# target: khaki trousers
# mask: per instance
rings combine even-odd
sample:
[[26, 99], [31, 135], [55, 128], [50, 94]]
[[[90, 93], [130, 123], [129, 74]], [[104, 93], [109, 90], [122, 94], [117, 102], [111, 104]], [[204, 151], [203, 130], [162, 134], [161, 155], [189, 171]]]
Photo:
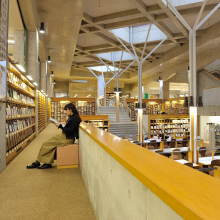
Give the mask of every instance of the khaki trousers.
[[66, 139], [66, 137], [64, 133], [63, 133], [56, 135], [51, 138], [42, 144], [42, 145], [37, 158], [41, 163], [52, 164], [54, 161], [54, 157], [55, 151], [57, 146], [62, 146], [69, 145], [74, 143], [74, 140], [72, 139]]

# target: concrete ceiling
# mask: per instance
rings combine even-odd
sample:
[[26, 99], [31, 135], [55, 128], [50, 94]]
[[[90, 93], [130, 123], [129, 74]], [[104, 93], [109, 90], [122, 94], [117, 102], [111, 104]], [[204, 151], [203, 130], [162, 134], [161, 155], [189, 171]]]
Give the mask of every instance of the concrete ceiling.
[[[163, 0], [91, 0], [84, 1], [76, 0], [75, 1], [69, 0], [35, 0], [39, 17], [38, 26], [40, 21], [45, 23], [46, 32], [44, 35], [44, 44], [46, 48], [47, 54], [51, 56], [52, 63], [50, 69], [54, 71], [54, 79], [67, 82], [72, 79], [96, 79], [94, 75], [88, 71], [88, 67], [103, 65], [97, 56], [97, 54], [121, 51], [126, 51], [120, 43], [109, 31], [120, 28], [135, 27], [152, 23], [169, 38], [147, 59], [143, 65], [143, 82], [149, 82], [150, 77], [162, 75], [165, 80], [177, 73], [187, 73], [185, 66], [189, 59], [189, 45], [188, 41], [189, 35], [187, 30], [177, 19], [167, 6], [163, 4]], [[211, 55], [216, 53], [213, 51], [220, 49], [219, 39], [220, 35], [220, 8], [197, 30], [197, 54], [200, 63], [197, 68], [201, 68], [202, 63], [213, 62], [216, 57], [208, 58], [206, 62], [202, 62], [202, 56], [208, 51]], [[197, 3], [176, 6], [176, 9], [192, 27], [201, 8], [202, 2], [192, 1]], [[126, 84], [137, 84], [137, 63], [135, 63], [125, 72], [125, 77], [121, 80]], [[209, 0], [205, 6], [202, 19], [219, 3], [219, 0]], [[146, 45], [145, 56], [161, 41], [159, 40], [152, 40]], [[144, 46], [144, 42], [134, 44], [135, 50], [140, 57]], [[22, 8], [28, 8], [29, 3], [28, 0], [19, 0]], [[132, 60], [123, 60], [120, 67], [124, 70]], [[33, 18], [28, 18], [27, 23], [31, 31], [33, 28]], [[103, 58], [103, 61], [108, 65], [112, 65], [111, 59]], [[127, 47], [131, 50], [131, 46], [128, 42], [123, 41]], [[120, 61], [114, 63], [118, 68]]]

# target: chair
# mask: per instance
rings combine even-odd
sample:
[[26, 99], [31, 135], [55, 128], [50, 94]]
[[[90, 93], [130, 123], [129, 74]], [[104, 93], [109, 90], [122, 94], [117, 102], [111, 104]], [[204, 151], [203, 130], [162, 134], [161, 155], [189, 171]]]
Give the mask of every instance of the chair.
[[161, 150], [159, 149], [154, 152], [159, 153], [164, 152]]
[[173, 149], [173, 154], [176, 155], [181, 159], [182, 157], [181, 153], [179, 153], [177, 152], [181, 150], [179, 149]]
[[211, 161], [211, 167], [218, 166], [220, 166], [220, 159], [215, 159]]
[[193, 168], [193, 163], [192, 162], [188, 162], [183, 165], [185, 165]]
[[205, 157], [205, 155], [206, 151], [204, 150], [200, 150], [202, 149], [206, 149], [206, 147], [200, 147], [199, 150], [199, 154], [201, 154], [201, 157]]
[[165, 139], [161, 139], [162, 142], [164, 142], [164, 148], [169, 148], [168, 144]]
[[175, 148], [176, 139], [171, 139], [170, 145], [169, 143], [170, 148]]
[[148, 149], [154, 149], [154, 146], [148, 146]]
[[214, 177], [214, 170], [213, 170], [208, 174], [213, 177]]
[[157, 146], [156, 140], [151, 140], [149, 144], [149, 146], [153, 146], [156, 150]]
[[[178, 155], [173, 155], [173, 160], [179, 160], [179, 159]], [[172, 156], [168, 157], [171, 159], [172, 159]]]
[[212, 156], [212, 151], [206, 151], [205, 153], [205, 157]]
[[130, 141], [133, 141], [133, 138], [129, 138], [126, 140]]
[[199, 156], [200, 157], [202, 157], [200, 153]]
[[182, 145], [182, 147], [186, 147], [186, 146], [188, 143], [186, 138], [183, 138]]

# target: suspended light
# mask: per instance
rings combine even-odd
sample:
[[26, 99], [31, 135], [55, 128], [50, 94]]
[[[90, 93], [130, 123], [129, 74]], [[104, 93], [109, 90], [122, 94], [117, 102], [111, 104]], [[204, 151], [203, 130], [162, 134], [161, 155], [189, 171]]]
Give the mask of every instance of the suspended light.
[[44, 22], [41, 22], [40, 31], [40, 33], [45, 33], [44, 28]]
[[46, 62], [51, 63], [51, 60], [49, 55], [48, 57], [48, 61]]
[[51, 76], [54, 76], [54, 74], [52, 70]]
[[54, 84], [56, 84], [55, 80], [54, 79]]

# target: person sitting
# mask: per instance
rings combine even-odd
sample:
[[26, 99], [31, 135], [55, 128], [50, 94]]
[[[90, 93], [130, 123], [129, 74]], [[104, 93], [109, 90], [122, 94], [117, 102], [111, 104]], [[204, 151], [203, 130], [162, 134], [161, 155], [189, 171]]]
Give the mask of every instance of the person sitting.
[[161, 140], [160, 134], [157, 134], [156, 138], [157, 140]]
[[154, 137], [152, 133], [150, 140], [154, 140]]
[[[63, 146], [73, 144], [75, 140], [75, 138], [78, 139], [78, 130], [81, 119], [77, 110], [74, 104], [70, 103], [64, 106], [64, 108], [65, 112], [68, 117], [68, 119], [65, 126], [63, 128], [62, 124], [58, 123], [55, 125], [59, 128], [57, 129], [62, 129], [62, 133], [54, 136], [48, 140], [43, 143], [40, 150], [38, 154], [37, 160], [30, 165], [27, 166], [27, 169], [37, 168], [40, 169], [45, 169], [52, 168], [52, 165], [51, 165], [54, 161], [54, 156], [56, 149], [57, 146]], [[44, 164], [40, 166], [40, 162]]]

